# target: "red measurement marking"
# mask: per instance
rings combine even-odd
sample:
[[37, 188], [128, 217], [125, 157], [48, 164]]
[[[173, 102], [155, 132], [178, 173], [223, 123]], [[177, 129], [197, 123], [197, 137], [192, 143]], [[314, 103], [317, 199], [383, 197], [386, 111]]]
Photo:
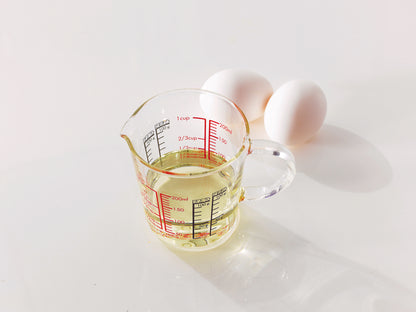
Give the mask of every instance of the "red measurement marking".
[[[141, 173], [138, 165], [136, 166], [135, 167], [136, 175], [140, 183], [141, 182], [143, 184], [145, 184], [143, 177]], [[136, 158], [134, 159], [135, 163], [139, 164], [137, 163], [139, 163], [137, 159]]]
[[204, 136], [203, 140], [204, 142], [204, 149], [203, 147], [204, 153], [204, 158], [206, 158], [206, 118], [197, 117], [193, 117], [193, 119], [202, 120], [204, 121]]
[[157, 215], [158, 215], [160, 221], [160, 225], [158, 225], [162, 230], [162, 223], [160, 211], [160, 208], [158, 195], [156, 191], [147, 185], [145, 184], [143, 184], [144, 186], [155, 193], [155, 196], [157, 200], [157, 207], [147, 198], [147, 193], [144, 197], [144, 198], [149, 204], [155, 208], [157, 208], [158, 211]]
[[219, 124], [218, 122], [211, 120], [209, 120], [209, 129], [208, 148], [208, 159], [212, 160], [211, 159], [211, 152], [215, 152], [216, 148], [216, 140], [218, 139], [217, 134], [217, 128]]
[[174, 221], [171, 218], [171, 213], [172, 207], [169, 206], [169, 200], [171, 197], [171, 196], [161, 193], [160, 194], [161, 202], [163, 218], [164, 220], [164, 227], [166, 232], [171, 234], [175, 234], [172, 231], [172, 226], [171, 224], [167, 224], [166, 221], [170, 222]]
[[[181, 157], [185, 158], [206, 158], [206, 153], [205, 149], [199, 148], [194, 149], [197, 150], [194, 152], [188, 152]], [[204, 151], [204, 153], [202, 154], [197, 152], [198, 149], [199, 150]]]
[[160, 228], [160, 226], [158, 222], [156, 221], [151, 217], [150, 216], [148, 212], [146, 212], [146, 216], [149, 223], [151, 223], [152, 227], [152, 230], [154, 231], [161, 232], [159, 231], [164, 229], [162, 228]]
[[208, 232], [203, 232], [201, 233], [197, 233], [196, 238], [201, 238], [210, 236], [210, 233]]

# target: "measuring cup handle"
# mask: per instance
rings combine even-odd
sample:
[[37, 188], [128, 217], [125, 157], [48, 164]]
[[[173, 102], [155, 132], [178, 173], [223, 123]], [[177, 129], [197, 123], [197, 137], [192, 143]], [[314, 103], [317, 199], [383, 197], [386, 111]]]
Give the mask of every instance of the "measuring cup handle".
[[[263, 163], [267, 163], [268, 166], [278, 170], [278, 173], [275, 180], [269, 185], [263, 185], [249, 186], [243, 185], [245, 193], [244, 196], [244, 200], [256, 200], [271, 197], [288, 186], [292, 181], [296, 173], [294, 156], [288, 149], [279, 143], [267, 140], [251, 140], [251, 143], [248, 154], [248, 160], [254, 160]], [[252, 180], [249, 175], [248, 179], [245, 175], [245, 180]]]

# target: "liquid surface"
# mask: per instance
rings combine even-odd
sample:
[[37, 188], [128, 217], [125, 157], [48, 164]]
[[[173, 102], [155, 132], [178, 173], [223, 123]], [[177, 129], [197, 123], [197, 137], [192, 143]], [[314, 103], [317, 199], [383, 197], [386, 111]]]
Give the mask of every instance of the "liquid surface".
[[184, 150], [182, 151], [169, 153], [154, 162], [153, 166], [167, 171], [190, 174], [185, 177], [170, 176], [152, 171], [147, 172], [146, 182], [142, 184], [142, 196], [148, 221], [153, 231], [160, 235], [165, 242], [180, 248], [191, 249], [207, 248], [216, 246], [228, 237], [237, 225], [238, 217], [237, 206], [241, 196], [241, 190], [240, 186], [241, 176], [236, 174], [231, 165], [219, 171], [201, 176], [191, 176], [196, 173], [217, 167], [226, 161], [216, 154], [211, 154], [211, 159], [205, 158], [204, 151]]

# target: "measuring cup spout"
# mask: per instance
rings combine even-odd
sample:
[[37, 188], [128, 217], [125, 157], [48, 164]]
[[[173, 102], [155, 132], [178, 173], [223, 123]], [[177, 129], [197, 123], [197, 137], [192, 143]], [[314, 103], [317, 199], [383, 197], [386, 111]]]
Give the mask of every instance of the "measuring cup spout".
[[133, 135], [132, 130], [130, 124], [131, 119], [129, 119], [124, 125], [121, 130], [120, 135], [126, 142], [133, 153], [135, 153], [135, 151], [134, 147], [132, 143], [132, 139]]
[[131, 141], [129, 137], [125, 134], [124, 133], [120, 133], [120, 136], [126, 141], [128, 145], [131, 145]]

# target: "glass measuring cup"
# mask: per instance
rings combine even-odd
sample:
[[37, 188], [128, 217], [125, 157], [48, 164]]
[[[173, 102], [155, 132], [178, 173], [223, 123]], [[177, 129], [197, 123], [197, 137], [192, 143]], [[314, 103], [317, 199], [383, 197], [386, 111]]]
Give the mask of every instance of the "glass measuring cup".
[[[189, 250], [202, 250], [215, 247], [226, 241], [237, 227], [239, 219], [238, 203], [243, 200], [261, 199], [272, 196], [290, 184], [295, 174], [295, 165], [294, 158], [290, 151], [276, 142], [261, 140], [250, 140], [249, 135], [249, 126], [245, 116], [236, 104], [225, 97], [208, 91], [195, 89], [182, 89], [165, 92], [151, 98], [142, 104], [126, 122], [121, 132], [131, 151], [147, 220], [153, 232], [163, 241], [174, 247]], [[265, 157], [272, 160], [271, 166], [279, 172], [271, 185], [251, 186], [241, 185], [244, 163], [247, 156], [254, 157]]]

